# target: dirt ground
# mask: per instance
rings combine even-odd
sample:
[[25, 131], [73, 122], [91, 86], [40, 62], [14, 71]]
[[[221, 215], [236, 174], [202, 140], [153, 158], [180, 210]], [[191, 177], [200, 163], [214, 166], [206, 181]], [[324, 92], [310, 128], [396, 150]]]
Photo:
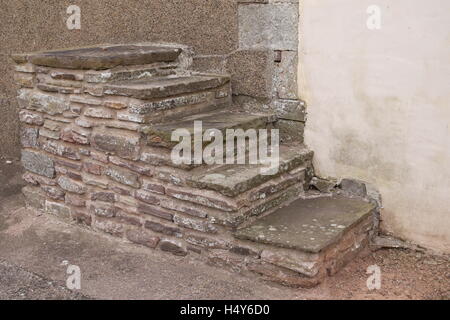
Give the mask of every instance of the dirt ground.
[[[435, 299], [450, 299], [450, 262], [448, 258], [410, 250], [394, 249], [368, 250], [338, 273], [314, 289], [293, 289], [265, 282], [258, 278], [247, 277], [201, 263], [189, 257], [182, 258], [136, 246], [59, 221], [52, 217], [24, 209], [20, 190], [22, 185], [20, 165], [16, 162], [7, 165], [3, 159], [0, 165], [0, 299], [215, 299]], [[65, 287], [67, 276], [67, 264], [78, 265], [81, 271], [81, 291], [71, 291]], [[369, 275], [365, 271], [372, 265], [380, 266], [381, 273], [381, 289], [369, 291], [366, 284]]]

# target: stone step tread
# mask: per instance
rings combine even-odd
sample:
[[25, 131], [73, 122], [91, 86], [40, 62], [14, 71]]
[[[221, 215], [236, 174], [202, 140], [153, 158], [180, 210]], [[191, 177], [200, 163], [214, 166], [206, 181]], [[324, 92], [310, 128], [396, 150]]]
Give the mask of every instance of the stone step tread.
[[180, 54], [182, 50], [179, 48], [165, 46], [147, 45], [110, 45], [90, 47], [75, 49], [71, 49], [40, 52], [27, 54], [28, 61], [36, 65], [58, 68], [79, 69], [89, 69], [98, 70], [109, 69], [117, 66], [140, 65], [149, 64], [159, 62], [171, 62], [176, 60]]
[[360, 199], [347, 197], [339, 195], [334, 195], [331, 197], [322, 197], [311, 199], [299, 199], [267, 216], [256, 221], [251, 225], [236, 231], [234, 235], [237, 238], [284, 248], [289, 248], [312, 253], [316, 253], [320, 252], [331, 245], [338, 242], [345, 232], [372, 213], [375, 208], [373, 204], [364, 201]]
[[206, 74], [196, 74], [192, 75], [172, 75], [161, 77], [155, 77], [151, 79], [136, 80], [130, 81], [124, 81], [105, 84], [104, 89], [106, 94], [122, 95], [144, 100], [174, 96], [208, 90], [220, 87], [224, 85], [230, 81], [230, 76]]
[[232, 164], [220, 166], [210, 170], [206, 169], [206, 172], [197, 173], [188, 181], [192, 186], [197, 188], [213, 190], [217, 191], [227, 196], [233, 197], [262, 184], [284, 173], [305, 165], [305, 162], [311, 160], [313, 156], [313, 152], [301, 144], [281, 144], [279, 151], [279, 165], [278, 169], [270, 173], [263, 170], [270, 167], [266, 164]]
[[185, 129], [189, 131], [194, 139], [194, 121], [201, 121], [202, 125], [202, 133], [209, 129], [217, 129], [224, 133], [226, 129], [235, 129], [239, 128], [245, 130], [252, 128], [256, 129], [265, 128], [272, 118], [270, 115], [264, 115], [252, 114], [230, 110], [213, 110], [213, 111], [197, 113], [189, 116], [184, 116], [177, 119], [172, 119], [168, 122], [146, 126], [142, 130], [148, 137], [149, 141], [149, 145], [156, 145], [161, 142], [171, 145], [177, 144], [177, 142], [171, 142], [172, 131], [179, 129]]

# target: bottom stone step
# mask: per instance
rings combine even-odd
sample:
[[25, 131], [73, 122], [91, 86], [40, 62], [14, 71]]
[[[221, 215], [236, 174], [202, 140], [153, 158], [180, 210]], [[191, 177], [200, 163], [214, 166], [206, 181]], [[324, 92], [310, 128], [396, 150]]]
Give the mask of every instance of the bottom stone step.
[[267, 216], [260, 219], [234, 233], [235, 238], [246, 241], [250, 245], [258, 245], [262, 248], [261, 261], [254, 271], [267, 277], [271, 280], [294, 285], [301, 283], [314, 281], [318, 283], [326, 274], [333, 275], [364, 248], [370, 238], [374, 227], [373, 218], [376, 208], [373, 204], [367, 202], [362, 199], [338, 195], [310, 199], [299, 199]]

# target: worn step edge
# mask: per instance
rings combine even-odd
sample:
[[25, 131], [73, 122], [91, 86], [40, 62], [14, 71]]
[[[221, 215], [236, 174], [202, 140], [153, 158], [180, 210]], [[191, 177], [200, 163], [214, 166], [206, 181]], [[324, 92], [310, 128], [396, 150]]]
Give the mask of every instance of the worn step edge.
[[[85, 70], [89, 69], [96, 70], [100, 70], [107, 69], [119, 66], [146, 64], [157, 62], [174, 62], [183, 50], [180, 48], [154, 44], [137, 44], [129, 45], [123, 44], [121, 45], [113, 45], [91, 46], [80, 48], [72, 48], [37, 52], [22, 54], [14, 54], [10, 57], [17, 63], [29, 62], [36, 65], [56, 68], [79, 69]], [[103, 54], [109, 49], [119, 49], [122, 48], [122, 51], [111, 51], [110, 55]]]
[[[302, 146], [301, 148], [301, 152], [297, 153], [286, 159], [281, 159], [278, 170], [275, 174], [269, 175], [265, 175], [260, 170], [266, 167], [263, 165], [225, 165], [215, 168], [204, 173], [198, 173], [190, 179], [188, 180], [188, 184], [194, 187], [202, 189], [214, 190], [226, 196], [234, 197], [240, 194], [277, 177], [284, 173], [305, 165], [308, 161], [312, 160], [314, 152]], [[250, 169], [252, 173], [246, 180], [235, 183], [230, 178], [220, 173], [228, 169], [237, 168], [238, 171], [235, 176], [242, 176], [239, 172], [243, 174], [248, 173]], [[282, 145], [280, 148], [281, 157], [283, 157], [282, 152], [288, 147]]]
[[230, 82], [230, 77], [225, 75], [209, 75], [195, 74], [193, 75], [171, 75], [163, 77], [156, 77], [151, 79], [128, 81], [112, 82], [104, 84], [104, 93], [107, 95], [113, 95], [133, 97], [134, 98], [144, 100], [174, 96], [203, 91], [223, 86]]
[[[245, 233], [245, 230], [252, 227], [252, 225], [260, 223], [260, 218], [252, 223], [240, 228], [233, 233], [233, 236], [238, 239], [250, 241], [254, 243], [259, 243], [276, 247], [296, 250], [307, 253], [318, 253], [323, 252], [327, 250], [334, 245], [339, 243], [344, 236], [351, 230], [356, 226], [357, 226], [367, 219], [369, 219], [369, 223], [373, 223], [371, 217], [375, 214], [376, 208], [373, 204], [367, 202], [367, 206], [364, 210], [364, 214], [361, 214], [361, 216], [334, 236], [329, 239], [326, 243], [319, 248], [315, 248], [300, 246], [292, 243], [288, 244], [284, 243], [276, 242], [272, 240], [269, 240], [265, 237], [257, 238], [250, 236]], [[299, 197], [298, 199], [290, 202], [287, 206], [297, 205], [294, 203], [299, 200], [306, 200]], [[276, 214], [280, 209], [274, 211], [268, 215], [265, 215], [262, 219]], [[276, 229], [276, 224], [272, 226]]]

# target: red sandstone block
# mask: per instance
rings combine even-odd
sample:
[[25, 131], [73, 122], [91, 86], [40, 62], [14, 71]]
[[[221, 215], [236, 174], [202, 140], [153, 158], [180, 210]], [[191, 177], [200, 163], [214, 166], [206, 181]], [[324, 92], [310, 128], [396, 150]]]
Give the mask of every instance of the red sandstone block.
[[141, 227], [143, 224], [141, 220], [138, 216], [127, 213], [119, 210], [116, 215], [115, 220], [119, 222], [119, 223], [136, 226]]
[[173, 221], [173, 214], [162, 210], [158, 208], [155, 207], [142, 204], [139, 204], [138, 209], [139, 213], [147, 214], [160, 218], [171, 221]]
[[201, 195], [185, 190], [182, 191], [171, 188], [166, 188], [166, 194], [178, 199], [192, 202], [200, 204], [209, 207], [215, 208], [226, 211], [230, 212], [236, 210], [237, 208], [232, 206], [224, 201]]
[[138, 173], [148, 176], [152, 176], [152, 169], [142, 164], [135, 162], [125, 160], [118, 157], [112, 156], [109, 157], [110, 162], [118, 166], [123, 167]]
[[91, 162], [85, 161], [83, 164], [83, 170], [89, 173], [96, 175], [100, 175], [103, 173], [104, 169], [105, 168], [101, 165]]
[[83, 198], [77, 195], [68, 193], [65, 198], [65, 200], [66, 204], [67, 204], [78, 207], [84, 207], [86, 204], [86, 200]]
[[137, 190], [135, 193], [136, 200], [137, 199], [150, 204], [158, 205], [160, 200], [151, 193], [146, 191], [141, 190]]
[[144, 225], [147, 229], [151, 230], [154, 232], [160, 233], [165, 235], [170, 236], [181, 238], [183, 235], [183, 231], [179, 228], [165, 224], [160, 223], [158, 222], [150, 221], [146, 221]]
[[105, 154], [101, 152], [93, 151], [92, 149], [91, 154], [92, 161], [93, 160], [99, 161], [104, 163], [108, 163], [109, 161], [108, 155]]
[[151, 192], [161, 194], [165, 194], [165, 188], [163, 185], [155, 183], [151, 181], [144, 179], [143, 180], [142, 188]]

